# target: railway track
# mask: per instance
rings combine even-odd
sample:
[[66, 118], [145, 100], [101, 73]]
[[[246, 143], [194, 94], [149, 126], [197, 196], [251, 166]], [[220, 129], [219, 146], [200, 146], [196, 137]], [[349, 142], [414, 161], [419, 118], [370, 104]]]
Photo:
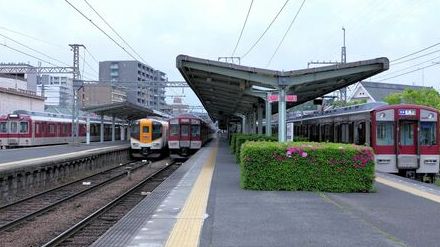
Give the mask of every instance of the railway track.
[[44, 247], [59, 246], [89, 246], [135, 206], [151, 191], [161, 183], [179, 167], [179, 163], [175, 162], [153, 173], [141, 181], [135, 186], [86, 218], [50, 241], [43, 245]]
[[127, 173], [137, 169], [145, 165], [147, 163], [139, 162], [130, 162], [123, 165], [106, 170], [94, 175], [54, 188], [20, 200], [0, 207], [0, 232], [7, 230], [46, 212], [66, 201], [97, 189], [105, 185], [121, 178], [127, 175]]

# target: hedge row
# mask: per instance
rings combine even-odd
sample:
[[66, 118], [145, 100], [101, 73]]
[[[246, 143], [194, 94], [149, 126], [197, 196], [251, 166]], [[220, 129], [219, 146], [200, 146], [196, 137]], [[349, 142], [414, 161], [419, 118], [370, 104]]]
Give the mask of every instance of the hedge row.
[[315, 191], [338, 192], [367, 192], [373, 190], [374, 174], [374, 156], [371, 148], [367, 147], [346, 144], [328, 143], [286, 143], [264, 142], [247, 142], [241, 147], [240, 166], [240, 184], [242, 188], [257, 190], [296, 190]]
[[248, 141], [277, 141], [277, 137], [270, 137], [263, 135], [253, 134], [249, 134], [235, 133], [237, 134], [233, 134], [231, 140], [230, 139], [230, 144], [232, 152], [236, 155], [236, 159], [238, 163], [239, 162], [240, 156], [240, 149], [242, 144]]

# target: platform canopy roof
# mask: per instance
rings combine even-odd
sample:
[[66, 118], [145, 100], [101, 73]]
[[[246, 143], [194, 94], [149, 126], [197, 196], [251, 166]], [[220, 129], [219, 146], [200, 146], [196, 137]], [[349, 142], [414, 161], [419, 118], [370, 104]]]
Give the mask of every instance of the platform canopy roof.
[[119, 102], [115, 103], [93, 106], [85, 107], [80, 110], [84, 111], [91, 112], [95, 113], [99, 115], [111, 116], [115, 116], [117, 118], [124, 120], [134, 120], [153, 116], [158, 117], [169, 118], [170, 116], [164, 113], [151, 109], [135, 104], [128, 102]]
[[[180, 54], [176, 59], [176, 66], [186, 81], [196, 94], [211, 117], [219, 121], [221, 125], [226, 121], [240, 114], [246, 114], [254, 111], [257, 104], [262, 103], [269, 89], [275, 93], [283, 86], [288, 94], [297, 94], [297, 102], [289, 103], [288, 107], [298, 105], [331, 92], [350, 85], [389, 69], [389, 61], [386, 57], [321, 67], [288, 71], [280, 71], [257, 68], [222, 62], [198, 58]], [[278, 112], [276, 103], [272, 109], [272, 114]]]

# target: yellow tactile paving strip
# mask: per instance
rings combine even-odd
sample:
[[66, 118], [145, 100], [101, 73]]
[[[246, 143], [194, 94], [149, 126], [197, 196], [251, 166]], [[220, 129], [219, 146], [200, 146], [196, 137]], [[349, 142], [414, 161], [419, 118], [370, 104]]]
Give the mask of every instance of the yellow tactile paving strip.
[[413, 187], [403, 184], [380, 177], [376, 177], [376, 181], [383, 184], [397, 189], [414, 195], [428, 199], [438, 203], [440, 203], [440, 196]]
[[198, 246], [200, 234], [205, 217], [206, 210], [210, 188], [212, 178], [215, 165], [215, 161], [218, 147], [215, 145], [207, 161], [203, 166], [199, 175], [183, 208], [178, 217], [165, 246], [170, 247], [174, 247], [189, 246], [193, 247]]

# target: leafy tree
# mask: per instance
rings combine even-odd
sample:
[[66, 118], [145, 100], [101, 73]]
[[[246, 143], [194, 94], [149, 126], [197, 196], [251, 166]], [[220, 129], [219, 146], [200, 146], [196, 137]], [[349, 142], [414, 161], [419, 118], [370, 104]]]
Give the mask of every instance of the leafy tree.
[[402, 103], [422, 105], [428, 106], [440, 109], [440, 93], [433, 88], [424, 88], [422, 89], [405, 89], [403, 92], [390, 94], [383, 100], [389, 104], [398, 104]]

